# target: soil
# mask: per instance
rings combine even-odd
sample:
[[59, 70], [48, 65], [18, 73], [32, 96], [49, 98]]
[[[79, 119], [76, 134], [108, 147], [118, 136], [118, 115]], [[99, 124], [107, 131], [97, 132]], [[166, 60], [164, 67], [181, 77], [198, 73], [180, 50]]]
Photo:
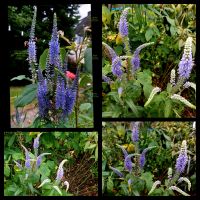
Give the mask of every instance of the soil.
[[67, 167], [66, 175], [65, 178], [69, 183], [69, 192], [76, 196], [98, 196], [98, 180], [94, 175], [91, 170], [91, 169], [95, 162], [94, 159], [91, 159], [90, 156], [91, 155], [85, 154], [80, 159], [80, 155], [76, 160], [72, 166]]
[[11, 113], [11, 128], [23, 128], [28, 127], [32, 124], [34, 120], [37, 116], [38, 110], [32, 103], [31, 105], [25, 106], [23, 109], [23, 111], [20, 107], [18, 110], [21, 115], [20, 118], [22, 122], [23, 126], [24, 127], [20, 127], [16, 122], [16, 118], [15, 117], [16, 113], [15, 111]]

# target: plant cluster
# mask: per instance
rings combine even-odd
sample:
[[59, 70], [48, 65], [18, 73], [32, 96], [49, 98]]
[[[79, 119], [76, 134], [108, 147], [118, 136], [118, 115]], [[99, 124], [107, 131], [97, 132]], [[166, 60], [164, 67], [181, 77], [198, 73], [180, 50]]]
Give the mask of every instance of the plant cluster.
[[[148, 124], [146, 125], [141, 122], [133, 122], [131, 125], [131, 130], [128, 128], [123, 128], [123, 123], [119, 123], [109, 124], [107, 121], [103, 129], [103, 161], [102, 165], [103, 191], [104, 195], [113, 195], [120, 196], [124, 195], [129, 196], [145, 196], [149, 195], [158, 196], [170, 196], [179, 195], [190, 196], [191, 188], [194, 187], [192, 190], [194, 193], [195, 187], [194, 179], [195, 174], [191, 176], [195, 167], [194, 165], [195, 161], [195, 157], [193, 153], [196, 150], [190, 147], [195, 146], [194, 135], [192, 138], [188, 137], [188, 132], [186, 137], [182, 136], [183, 139], [181, 144], [178, 134], [172, 140], [169, 133], [163, 132], [160, 125], [152, 123], [151, 129]], [[122, 158], [121, 153], [114, 150], [119, 147], [123, 151], [124, 158], [122, 162]], [[112, 145], [109, 145], [109, 140], [116, 142]], [[175, 126], [172, 123], [173, 130], [172, 135], [174, 135]], [[170, 122], [166, 123], [166, 127], [170, 128]], [[125, 127], [130, 126], [130, 123], [124, 123]], [[111, 135], [114, 135], [114, 139], [112, 139]], [[152, 128], [156, 126], [160, 128]], [[115, 127], [115, 129], [111, 129], [111, 127]], [[151, 148], [152, 150], [148, 152]]]
[[[175, 68], [171, 69], [171, 74], [168, 83], [161, 88], [158, 83], [153, 83], [153, 72], [149, 69], [141, 69], [141, 65], [140, 54], [141, 50], [149, 46], [153, 46], [152, 48], [156, 49], [156, 42], [149, 42], [138, 46], [132, 54], [131, 51], [131, 42], [133, 38], [129, 37], [129, 27], [133, 26], [127, 21], [130, 8], [132, 7], [128, 7], [123, 10], [118, 22], [118, 35], [123, 43], [125, 55], [124, 56], [122, 52], [117, 55], [117, 49], [114, 50], [111, 46], [104, 42], [102, 42], [104, 58], [105, 56], [109, 61], [104, 60], [103, 73], [102, 80], [103, 78], [103, 92], [105, 91], [103, 99], [103, 117], [171, 117], [181, 117], [186, 106], [192, 110], [196, 110], [196, 106], [190, 102], [180, 94], [184, 94], [184, 90], [191, 88], [196, 92], [196, 83], [188, 81], [194, 64], [192, 52], [193, 44], [193, 38], [189, 33], [185, 43], [184, 52], [178, 66], [178, 75], [177, 77]], [[112, 72], [112, 75], [109, 73]]]
[[[32, 132], [28, 134], [12, 133], [5, 133], [4, 169], [4, 195], [7, 196], [59, 196], [84, 195], [87, 189], [88, 193], [96, 195], [97, 187], [97, 183], [96, 183], [98, 175], [97, 167], [98, 153], [98, 137], [97, 133], [93, 132], [86, 133], [82, 132], [78, 133], [63, 133], [59, 132], [51, 133], [34, 133]], [[33, 144], [24, 146], [23, 143], [29, 143], [34, 137]], [[33, 147], [34, 153], [30, 152]], [[90, 182], [94, 183], [91, 186]], [[48, 148], [48, 154], [46, 152]], [[58, 163], [60, 163], [58, 167]]]
[[[66, 123], [69, 123], [69, 118], [75, 106], [75, 114], [72, 116], [75, 120], [76, 127], [78, 127], [79, 115], [82, 116], [85, 112], [85, 110], [89, 111], [87, 120], [91, 118], [92, 108], [91, 103], [84, 103], [79, 105], [82, 93], [87, 96], [91, 89], [91, 77], [86, 74], [80, 77], [81, 64], [83, 63], [83, 58], [86, 57], [85, 62], [87, 66], [86, 68], [91, 68], [91, 52], [91, 48], [87, 48], [89, 41], [87, 36], [87, 32], [92, 30], [86, 29], [84, 30], [85, 34], [80, 44], [71, 43], [64, 35], [64, 32], [58, 31], [56, 13], [54, 13], [53, 26], [51, 37], [49, 44], [49, 49], [46, 49], [40, 58], [39, 63], [37, 61], [35, 31], [37, 7], [34, 7], [34, 12], [28, 45], [28, 59], [32, 76], [31, 80], [23, 75], [14, 78], [11, 80], [18, 80], [27, 79], [33, 82], [32, 84], [27, 86], [21, 95], [15, 100], [16, 116], [16, 124], [22, 127], [26, 117], [23, 113], [19, 111], [19, 108], [32, 103], [35, 98], [37, 98], [38, 110], [38, 116], [34, 121], [32, 127], [39, 127], [50, 126], [67, 127]], [[75, 56], [74, 60], [76, 67], [76, 74], [69, 72], [67, 67], [68, 59], [65, 49], [60, 47], [59, 37], [66, 41], [69, 44], [68, 49], [75, 52]], [[84, 84], [85, 90], [80, 88]], [[91, 102], [91, 97], [87, 97]], [[84, 121], [83, 117], [79, 117]]]

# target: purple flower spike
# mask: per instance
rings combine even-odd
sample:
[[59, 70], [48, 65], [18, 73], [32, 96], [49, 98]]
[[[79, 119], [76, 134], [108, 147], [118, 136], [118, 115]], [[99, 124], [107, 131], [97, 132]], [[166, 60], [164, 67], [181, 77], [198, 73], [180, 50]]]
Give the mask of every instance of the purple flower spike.
[[146, 152], [144, 149], [142, 153], [140, 156], [139, 164], [141, 169], [143, 168], [145, 164], [145, 159], [146, 161], [145, 156]]
[[30, 158], [29, 153], [29, 152], [22, 144], [23, 149], [24, 147], [25, 153], [25, 167], [29, 169], [31, 168]]
[[183, 55], [181, 61], [180, 61], [178, 70], [179, 78], [188, 79], [190, 76], [191, 71], [193, 66], [192, 51], [192, 37], [188, 37], [186, 41]]
[[118, 175], [118, 176], [122, 178], [123, 177], [125, 176], [119, 171], [119, 170], [115, 168], [110, 166], [110, 169], [112, 169], [114, 173]]
[[118, 148], [119, 146], [123, 152], [124, 156], [125, 159], [128, 155], [128, 154], [124, 147], [121, 146], [117, 144]]
[[187, 146], [186, 141], [185, 139], [182, 143], [181, 150], [179, 155], [176, 161], [176, 171], [180, 172], [178, 173], [183, 173], [185, 169], [186, 165], [188, 161], [187, 150]]
[[126, 168], [129, 172], [130, 174], [132, 171], [132, 164], [131, 157], [134, 155], [129, 155], [125, 158], [124, 163], [125, 170]]
[[125, 8], [122, 13], [120, 17], [119, 26], [118, 24], [119, 28], [119, 32], [122, 37], [124, 37], [128, 36], [128, 25], [127, 18], [128, 10], [131, 8]]
[[57, 20], [56, 15], [54, 12], [54, 16], [53, 27], [51, 41], [49, 43], [49, 62], [50, 64], [58, 67], [59, 65], [59, 58], [60, 46], [58, 40], [57, 24]]
[[41, 164], [42, 160], [42, 157], [46, 155], [50, 155], [52, 153], [43, 153], [41, 154], [37, 157], [36, 164], [37, 169]]
[[103, 81], [109, 84], [110, 84], [111, 80], [110, 78], [104, 75], [102, 77]]
[[139, 46], [135, 51], [131, 60], [132, 67], [132, 71], [134, 72], [139, 69], [140, 65], [140, 59], [139, 55], [141, 50], [146, 47], [150, 45], [154, 44], [154, 42], [149, 42], [151, 43], [146, 43]]
[[36, 149], [40, 148], [39, 147], [39, 140], [41, 133], [34, 139], [34, 141], [33, 148]]
[[36, 46], [35, 41], [29, 40], [28, 52], [29, 58], [28, 58], [30, 65], [32, 63], [36, 63]]
[[66, 93], [65, 84], [64, 80], [60, 77], [59, 77], [57, 82], [56, 95], [56, 109], [61, 109], [59, 108], [64, 109], [65, 109]]
[[118, 95], [121, 96], [123, 91], [123, 89], [124, 88], [120, 87], [118, 89]]
[[63, 167], [64, 163], [68, 160], [63, 160], [60, 164], [58, 168], [57, 173], [56, 179], [57, 181], [61, 181], [62, 177], [63, 179], [64, 172]]
[[47, 81], [46, 80], [42, 80], [44, 81], [38, 82], [38, 89], [37, 94], [38, 102], [39, 112], [39, 116], [43, 118], [47, 117], [50, 104], [49, 101], [47, 94], [48, 95]]
[[112, 59], [112, 71], [113, 75], [117, 76], [118, 78], [122, 78], [121, 77], [123, 73], [121, 67], [121, 61], [119, 57], [117, 55], [116, 57]]
[[36, 45], [34, 40], [35, 36], [35, 27], [36, 21], [37, 7], [35, 7], [34, 10], [34, 15], [32, 21], [30, 36], [29, 42], [28, 45], [28, 53], [29, 57], [28, 59], [30, 64], [32, 63], [36, 63]]
[[132, 133], [131, 137], [133, 142], [138, 142], [139, 140], [139, 135], [138, 124], [137, 123], [133, 123]]

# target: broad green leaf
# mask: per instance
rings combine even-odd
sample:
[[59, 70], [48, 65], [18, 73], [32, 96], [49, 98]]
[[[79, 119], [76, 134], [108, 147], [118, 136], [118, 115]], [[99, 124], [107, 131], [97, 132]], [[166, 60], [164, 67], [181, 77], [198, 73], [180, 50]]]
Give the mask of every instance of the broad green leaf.
[[114, 185], [112, 180], [111, 177], [108, 177], [107, 185], [107, 189], [108, 191], [112, 191], [113, 189], [113, 187]]
[[32, 84], [27, 86], [26, 86], [24, 90], [20, 96], [16, 98], [14, 105], [16, 107], [24, 107], [26, 105], [30, 104], [36, 97], [37, 88], [37, 84]]
[[154, 34], [154, 30], [153, 32], [152, 28], [148, 28], [145, 34], [146, 41], [150, 41], [150, 40]]
[[84, 63], [85, 61], [84, 65], [87, 72], [92, 73], [92, 48], [87, 48], [84, 53]]
[[8, 142], [8, 147], [11, 147], [13, 144], [16, 137], [16, 134], [13, 134], [10, 138]]
[[7, 165], [5, 165], [4, 168], [4, 175], [7, 177], [11, 176], [10, 175], [10, 167]]
[[91, 103], [84, 103], [80, 105], [80, 110], [81, 112], [86, 111], [88, 111], [91, 107], [92, 106]]
[[141, 178], [141, 179], [145, 180], [147, 189], [149, 190], [147, 191], [150, 191], [153, 184], [153, 175], [149, 172], [144, 172], [146, 173], [142, 173]]
[[166, 16], [167, 21], [173, 26], [175, 26], [175, 20], [170, 18], [171, 17]]
[[130, 99], [125, 99], [126, 104], [128, 105], [133, 112], [133, 114], [136, 116], [134, 117], [139, 117], [139, 114], [136, 106], [132, 100]]
[[[45, 70], [46, 68], [46, 60], [49, 53], [49, 49], [45, 49], [41, 56], [40, 57], [39, 61], [39, 65], [42, 70]], [[64, 61], [66, 54], [66, 50], [64, 48], [60, 48], [60, 57], [63, 65]]]
[[102, 7], [102, 20], [103, 24], [110, 24], [111, 16], [110, 10], [104, 5]]

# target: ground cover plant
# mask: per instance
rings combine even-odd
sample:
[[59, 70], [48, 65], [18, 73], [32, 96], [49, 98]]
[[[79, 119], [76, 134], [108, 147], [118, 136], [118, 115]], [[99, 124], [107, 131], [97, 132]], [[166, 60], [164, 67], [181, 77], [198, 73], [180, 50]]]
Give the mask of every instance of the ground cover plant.
[[195, 122], [103, 122], [102, 149], [102, 187], [103, 195], [108, 196], [191, 196], [196, 196], [196, 127]]
[[98, 153], [98, 136], [96, 132], [70, 132], [66, 133], [62, 132], [55, 132], [51, 133], [45, 132], [36, 132], [24, 133], [20, 132], [16, 133], [12, 132], [13, 133], [4, 133], [4, 195], [7, 196], [83, 196], [97, 196], [98, 180], [98, 171], [97, 167]]
[[102, 60], [102, 73], [103, 117], [195, 117], [196, 110], [195, 101], [196, 96], [195, 71], [195, 63], [194, 63], [196, 44], [196, 8], [194, 4], [151, 4], [149, 5], [128, 5], [120, 7], [116, 6], [111, 12], [107, 7], [103, 5], [102, 10], [102, 48], [103, 57]]
[[[27, 43], [28, 49], [28, 60], [30, 67], [31, 78], [24, 75], [20, 75], [11, 79], [11, 81], [22, 80], [27, 80], [31, 82], [31, 84], [26, 86], [23, 91], [18, 97], [14, 96], [14, 106], [15, 112], [11, 119], [13, 126], [18, 127], [78, 127], [93, 127], [93, 117], [92, 94], [92, 70], [91, 39], [90, 34], [91, 30], [87, 26], [84, 30], [84, 38], [78, 43], [73, 42], [64, 36], [64, 32], [58, 29], [56, 12], [53, 15], [53, 22], [51, 38], [49, 42], [49, 48], [44, 50], [40, 58], [38, 63], [37, 58], [37, 51], [36, 26], [37, 8], [35, 5], [29, 39]], [[74, 63], [76, 72], [75, 75], [68, 70], [68, 59], [70, 50], [75, 53]], [[60, 40], [63, 40], [69, 46], [60, 47]], [[82, 72], [81, 70], [83, 63], [88, 71]], [[31, 108], [35, 108], [31, 115], [27, 110]], [[27, 118], [29, 123], [24, 123]]]

